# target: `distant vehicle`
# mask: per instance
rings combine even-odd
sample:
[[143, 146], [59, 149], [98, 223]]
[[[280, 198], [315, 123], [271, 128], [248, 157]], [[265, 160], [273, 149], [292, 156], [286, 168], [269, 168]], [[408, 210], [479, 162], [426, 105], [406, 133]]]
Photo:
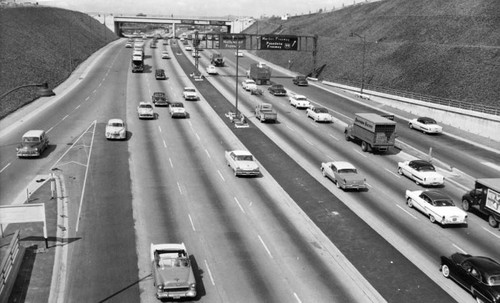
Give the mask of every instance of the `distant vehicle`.
[[366, 179], [362, 176], [358, 174], [357, 170], [351, 163], [343, 161], [334, 161], [330, 162], [325, 162], [321, 163], [321, 169], [323, 176], [332, 180], [338, 188], [340, 188], [344, 190], [349, 189], [353, 189], [358, 190], [367, 188], [366, 183]]
[[217, 75], [218, 73], [218, 72], [215, 66], [214, 65], [211, 65], [207, 66], [206, 70], [207, 74], [213, 75]]
[[284, 85], [278, 84], [274, 84], [269, 87], [268, 88], [269, 93], [270, 93], [275, 96], [285, 96], [287, 92], [283, 86]]
[[157, 44], [155, 42], [151, 42], [150, 44], [150, 48], [157, 48]]
[[277, 121], [277, 113], [274, 109], [272, 105], [268, 103], [262, 103], [258, 105], [257, 105], [255, 109], [255, 114], [256, 118], [260, 120], [260, 122], [272, 122], [276, 123]]
[[443, 193], [435, 190], [430, 190], [426, 191], [418, 190], [414, 191], [406, 190], [406, 198], [407, 204], [410, 208], [414, 207], [426, 215], [432, 223], [439, 223], [442, 225], [458, 224], [463, 225], [467, 224], [468, 217], [466, 212], [455, 206], [455, 205], [450, 197]]
[[171, 102], [169, 105], [169, 111], [172, 118], [180, 117], [185, 118], [188, 116], [186, 111], [182, 102]]
[[154, 92], [152, 96], [152, 103], [156, 106], [168, 106], [170, 102], [167, 100], [166, 95], [164, 92]]
[[127, 135], [127, 128], [125, 122], [121, 119], [110, 119], [106, 125], [105, 134], [106, 139], [110, 140], [113, 139], [126, 139]]
[[444, 177], [436, 171], [435, 166], [428, 161], [424, 160], [411, 160], [411, 161], [398, 162], [398, 173], [407, 177], [414, 180], [417, 185], [436, 186], [444, 184]]
[[166, 78], [166, 77], [165, 73], [163, 69], [156, 69], [155, 74], [156, 81], [157, 80], [165, 80]]
[[409, 128], [419, 130], [426, 134], [438, 134], [442, 133], [442, 126], [438, 125], [436, 121], [434, 119], [427, 117], [418, 117], [420, 118], [416, 118], [409, 121]]
[[289, 97], [289, 101], [290, 105], [295, 107], [298, 108], [309, 108], [311, 105], [309, 100], [308, 100], [306, 96], [302, 95], [297, 95], [297, 94]]
[[223, 56], [219, 53], [215, 53], [211, 55], [211, 64], [217, 67], [223, 67], [225, 64]]
[[197, 93], [196, 94], [196, 89], [193, 87], [185, 87], [183, 91], [183, 98], [186, 100], [197, 100], [199, 99]]
[[194, 50], [192, 52], [192, 57], [196, 58], [200, 58], [201, 57], [198, 51]]
[[500, 220], [500, 178], [484, 178], [480, 179], [477, 179], [475, 183], [475, 188], [469, 191], [462, 196], [462, 208], [466, 211], [470, 211], [475, 210], [488, 217], [488, 222], [491, 227], [498, 227]]
[[235, 56], [238, 57], [243, 57], [244, 56], [243, 53], [244, 52], [238, 51], [236, 53], [235, 51]]
[[271, 69], [266, 65], [262, 63], [254, 63], [250, 65], [250, 69], [247, 72], [247, 77], [255, 81], [257, 85], [266, 85], [270, 83], [271, 73]]
[[233, 171], [235, 176], [260, 176], [260, 169], [258, 165], [255, 161], [252, 154], [250, 152], [242, 150], [235, 150], [231, 151], [225, 151], [225, 157], [226, 163]]
[[16, 153], [18, 158], [29, 157], [39, 157], [48, 146], [49, 144], [49, 140], [44, 130], [31, 130], [27, 132], [22, 136], [21, 142], [16, 149]]
[[184, 243], [156, 244], [151, 243], [150, 256], [152, 271], [153, 281], [156, 291], [156, 297], [161, 300], [170, 298], [177, 299], [188, 297], [192, 298], [196, 297], [196, 281], [187, 250]]
[[139, 119], [153, 119], [155, 118], [155, 114], [153, 109], [153, 105], [151, 103], [145, 102], [140, 102], [137, 108], [138, 116]]
[[247, 80], [242, 81], [242, 85], [243, 89], [247, 91], [251, 91], [257, 89], [257, 86], [254, 80], [250, 79], [245, 79]]
[[396, 122], [374, 113], [356, 113], [353, 123], [347, 126], [344, 132], [346, 141], [352, 140], [361, 142], [361, 149], [365, 152], [374, 150], [377, 151], [387, 151], [389, 148], [394, 146], [396, 137]]
[[453, 280], [465, 289], [470, 292], [477, 302], [483, 302], [500, 303], [500, 263], [488, 257], [477, 256], [461, 253], [454, 253], [449, 257], [445, 256], [441, 256], [441, 266], [440, 270], [445, 278], [449, 278]]
[[142, 54], [137, 56], [133, 56], [132, 59], [131, 63], [132, 67], [132, 73], [141, 72], [145, 71], [144, 70], [144, 63]]
[[132, 48], [133, 47], [133, 43], [127, 42], [125, 46], [127, 48]]
[[330, 123], [333, 122], [333, 118], [329, 113], [327, 109], [323, 107], [312, 106], [306, 110], [306, 114], [308, 118], [312, 118], [315, 122], [326, 122]]
[[164, 59], [169, 59], [171, 58], [168, 51], [162, 51], [161, 58]]
[[295, 77], [292, 80], [293, 84], [300, 86], [308, 86], [307, 76], [300, 75]]
[[192, 51], [192, 47], [190, 45], [186, 45], [185, 48], [186, 51]]

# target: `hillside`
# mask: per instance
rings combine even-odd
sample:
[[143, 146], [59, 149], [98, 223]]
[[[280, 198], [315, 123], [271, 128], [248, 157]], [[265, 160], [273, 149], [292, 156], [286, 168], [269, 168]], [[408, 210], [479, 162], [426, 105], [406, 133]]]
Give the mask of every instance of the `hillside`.
[[[0, 8], [0, 95], [19, 86], [34, 83], [48, 82], [50, 88], [54, 88], [65, 80], [76, 67], [93, 53], [116, 38], [115, 34], [87, 14], [62, 9], [37, 6], [31, 7], [24, 7]], [[4, 116], [36, 98], [37, 88], [29, 88], [23, 88], [9, 94], [0, 100], [0, 119]]]
[[[325, 80], [359, 85], [361, 78], [363, 47], [362, 38], [349, 36], [352, 31], [366, 38], [365, 83], [382, 87], [471, 102], [500, 107], [500, 1], [496, 0], [387, 0], [348, 7], [334, 12], [293, 17], [283, 21], [277, 18], [259, 21], [244, 32], [249, 33], [274, 33], [300, 35], [318, 35], [318, 45], [317, 66], [326, 65], [319, 77]], [[275, 51], [256, 51], [257, 55], [287, 68], [291, 59], [291, 69], [304, 74], [310, 73], [313, 69], [312, 53], [306, 52]]]

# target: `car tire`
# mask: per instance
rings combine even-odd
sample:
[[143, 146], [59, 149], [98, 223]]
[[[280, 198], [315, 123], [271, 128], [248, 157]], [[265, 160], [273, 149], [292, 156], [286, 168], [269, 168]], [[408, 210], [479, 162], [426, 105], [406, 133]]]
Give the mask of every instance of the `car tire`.
[[413, 127], [412, 123], [409, 123], [409, 128], [412, 129], [413, 129]]
[[449, 278], [450, 276], [450, 271], [449, 267], [445, 264], [444, 263], [441, 267], [441, 270], [442, 274], [445, 278]]
[[416, 185], [420, 185], [420, 182], [417, 180], [415, 180]]
[[399, 175], [403, 175], [403, 172], [401, 167], [398, 167], [398, 173]]
[[411, 198], [408, 198], [407, 200], [407, 204], [409, 208], [413, 208], [413, 202]]
[[470, 209], [470, 204], [468, 200], [464, 199], [462, 201], [462, 206], [463, 210], [468, 212]]
[[345, 132], [345, 137], [346, 141], [350, 141], [351, 139], [347, 132]]
[[338, 181], [337, 179], [335, 182], [337, 188], [341, 189], [341, 186], [339, 182]]
[[494, 228], [496, 228], [498, 226], [498, 222], [496, 220], [493, 215], [489, 215], [488, 220], [489, 225]]
[[431, 223], [435, 223], [436, 221], [435, 217], [433, 215], [429, 215], [429, 219]]
[[364, 141], [362, 141], [361, 146], [361, 148], [363, 152], [367, 152], [369, 148], [368, 147], [368, 143]]
[[325, 177], [327, 177], [326, 173], [324, 169], [321, 170], [322, 172], [323, 177], [327, 178]]

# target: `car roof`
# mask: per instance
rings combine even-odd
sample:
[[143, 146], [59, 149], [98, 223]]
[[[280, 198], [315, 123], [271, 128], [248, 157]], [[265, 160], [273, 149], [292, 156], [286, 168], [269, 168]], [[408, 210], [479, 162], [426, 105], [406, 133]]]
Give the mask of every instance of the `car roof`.
[[154, 92], [153, 95], [165, 95], [165, 93], [163, 92]]
[[420, 159], [418, 160], [411, 160], [410, 163], [417, 164], [419, 166], [434, 166], [431, 162], [424, 160], [420, 160]]
[[308, 98], [304, 95], [301, 95], [297, 94], [294, 96], [296, 99], [301, 98], [307, 99]]
[[113, 123], [123, 123], [123, 120], [121, 119], [114, 118], [116, 119], [110, 119], [108, 122], [108, 124]]
[[140, 102], [139, 105], [151, 105], [152, 107], [152, 103], [150, 102]]
[[230, 152], [234, 153], [234, 154], [239, 156], [242, 155], [252, 155], [249, 151], [243, 150], [234, 150]]
[[189, 86], [185, 87], [184, 86], [184, 90], [191, 89], [195, 89], [195, 87]]
[[420, 117], [416, 119], [419, 119], [417, 120], [423, 121], [436, 123], [435, 119], [428, 117]]
[[161, 69], [156, 69], [156, 72], [163, 72], [165, 70]]
[[24, 137], [39, 137], [46, 131], [42, 130], [30, 130], [26, 132], [23, 136]]
[[352, 164], [346, 161], [333, 161], [329, 163], [333, 164], [337, 169], [357, 169]]
[[423, 192], [431, 199], [434, 200], [440, 200], [444, 199], [448, 200], [452, 200], [449, 196], [439, 191], [435, 190], [428, 190]]
[[477, 256], [472, 256], [469, 258], [467, 258], [467, 260], [482, 272], [487, 274], [490, 275], [496, 275], [500, 274], [500, 263], [492, 259], [487, 257]]
[[183, 103], [181, 102], [171, 102], [170, 105], [173, 106], [179, 105], [183, 106]]

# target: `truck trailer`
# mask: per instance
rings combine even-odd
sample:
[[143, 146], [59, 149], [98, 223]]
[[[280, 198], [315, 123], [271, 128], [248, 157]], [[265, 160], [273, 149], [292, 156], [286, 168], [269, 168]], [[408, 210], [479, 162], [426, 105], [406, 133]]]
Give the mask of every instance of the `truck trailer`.
[[486, 216], [487, 216], [489, 225], [493, 227], [497, 227], [500, 221], [500, 178], [483, 178], [481, 179], [477, 179], [475, 183], [475, 188], [464, 194], [462, 198], [462, 208], [466, 211], [470, 211], [473, 209]]
[[351, 140], [361, 142], [361, 148], [364, 152], [371, 151], [387, 151], [389, 148], [394, 146], [396, 137], [396, 122], [374, 113], [356, 113], [355, 116], [354, 121], [351, 125], [347, 126], [344, 132], [347, 141]]
[[213, 53], [211, 57], [211, 64], [217, 67], [223, 67], [225, 64], [223, 56], [219, 53]]
[[255, 81], [257, 85], [265, 85], [270, 84], [271, 73], [271, 69], [266, 65], [262, 63], [255, 63], [250, 65], [250, 69], [247, 72], [247, 77]]
[[132, 73], [139, 72], [141, 72], [141, 74], [144, 70], [144, 63], [143, 56], [141, 55], [135, 55], [131, 57], [133, 58], [132, 59], [131, 63], [132, 67]]

